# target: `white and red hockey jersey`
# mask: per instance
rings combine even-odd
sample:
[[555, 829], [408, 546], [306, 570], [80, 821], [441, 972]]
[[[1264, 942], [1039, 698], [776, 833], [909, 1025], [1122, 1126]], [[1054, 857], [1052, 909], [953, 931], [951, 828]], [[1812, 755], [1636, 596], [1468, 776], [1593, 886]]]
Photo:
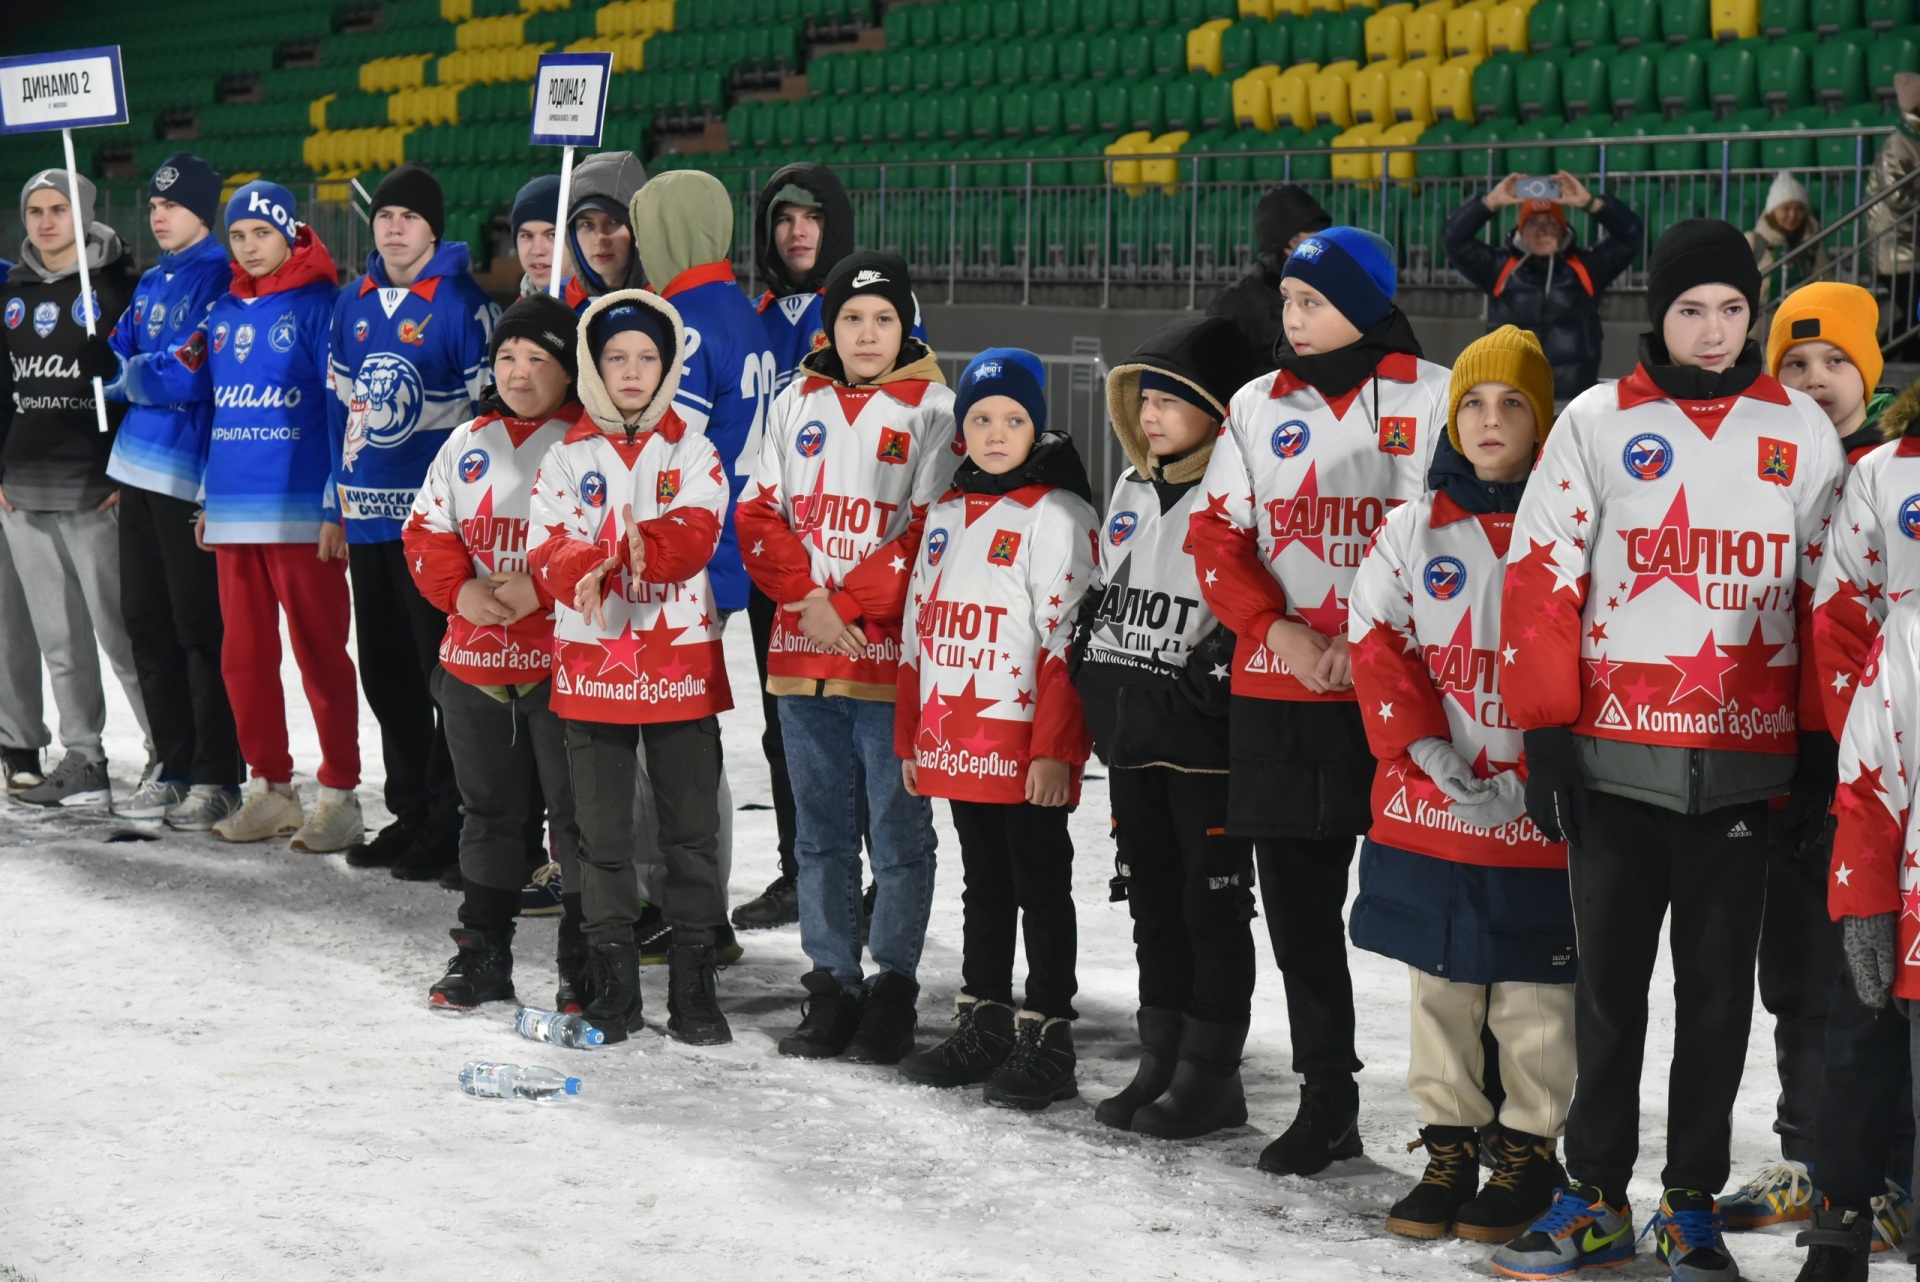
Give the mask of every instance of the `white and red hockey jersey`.
[[948, 491], [931, 510], [912, 578], [912, 606], [904, 623], [895, 726], [895, 753], [916, 762], [919, 795], [993, 803], [1023, 802], [1029, 762], [1037, 755], [1073, 764], [1070, 803], [1078, 802], [1081, 768], [1091, 749], [1079, 695], [1065, 665], [1080, 601], [1093, 577], [1096, 515], [1088, 502], [1064, 488], [1031, 485], [998, 495]]
[[544, 678], [552, 667], [553, 612], [542, 607], [509, 626], [476, 626], [457, 612], [457, 594], [468, 581], [497, 573], [527, 572], [532, 485], [546, 452], [584, 419], [585, 410], [571, 402], [546, 421], [528, 421], [491, 412], [453, 430], [430, 465], [402, 533], [409, 569], [425, 600], [448, 615], [448, 626], [438, 656], [448, 673], [472, 685], [522, 684]]
[[1800, 721], [1823, 725], [1818, 696], [1800, 677], [1803, 629], [1845, 463], [1839, 441], [1817, 403], [1762, 373], [1744, 393], [1711, 401], [1674, 401], [1639, 367], [1626, 379], [1586, 391], [1567, 408], [1545, 444], [1517, 516], [1503, 604], [1502, 682], [1509, 717], [1524, 729], [1563, 725], [1589, 737], [1672, 747], [1778, 753], [1795, 752]]
[[1390, 509], [1423, 493], [1437, 435], [1447, 430], [1449, 370], [1402, 352], [1383, 357], [1372, 378], [1332, 401], [1285, 370], [1259, 377], [1235, 394], [1201, 486], [1203, 504], [1190, 521], [1192, 550], [1204, 594], [1213, 611], [1237, 637], [1232, 686], [1234, 694], [1285, 700], [1340, 701], [1352, 699], [1351, 690], [1316, 696], [1299, 683], [1264, 643], [1271, 623], [1283, 619], [1304, 624], [1328, 638], [1345, 634], [1351, 583], [1369, 541]]
[[1420, 496], [1390, 514], [1353, 581], [1349, 630], [1354, 685], [1371, 747], [1379, 761], [1372, 796], [1374, 824], [1369, 836], [1383, 844], [1456, 862], [1491, 866], [1561, 868], [1567, 863], [1565, 843], [1549, 842], [1525, 814], [1495, 830], [1468, 826], [1448, 812], [1449, 799], [1408, 754], [1409, 744], [1428, 736], [1449, 740], [1482, 779], [1516, 768], [1521, 758], [1521, 732], [1504, 713], [1498, 648], [1504, 564], [1515, 518], [1510, 514], [1470, 514], [1443, 491]]
[[1869, 451], [1851, 471], [1834, 519], [1816, 593], [1813, 626], [1816, 671], [1828, 726], [1838, 734], [1861, 679], [1867, 654], [1891, 605], [1920, 587], [1920, 437], [1904, 436]]
[[[585, 418], [545, 455], [533, 487], [529, 565], [541, 590], [555, 599], [555, 661], [549, 706], [564, 719], [626, 724], [692, 720], [726, 711], [732, 706], [722, 646], [719, 614], [711, 599], [705, 566], [717, 545], [729, 492], [719, 456], [708, 438], [692, 431], [670, 409], [630, 444]], [[606, 627], [592, 624], [572, 606], [579, 579], [612, 556], [621, 562], [604, 580]], [[645, 543], [645, 564], [638, 576], [632, 573], [621, 513], [629, 504]]]
[[953, 394], [943, 383], [931, 353], [898, 369], [878, 384], [848, 387], [808, 369], [773, 402], [758, 458], [734, 516], [744, 565], [755, 585], [779, 606], [801, 600], [817, 587], [827, 588], [843, 621], [863, 628], [869, 645], [857, 660], [820, 649], [807, 638], [791, 612], [777, 611], [768, 654], [769, 689], [774, 693], [825, 692], [891, 700], [900, 656], [900, 621], [927, 509], [946, 488], [956, 466]]
[[1896, 914], [1896, 971], [1892, 991], [1897, 998], [1920, 999], [1920, 829], [1920, 808], [1915, 807], [1915, 787], [1920, 784], [1920, 735], [1913, 732], [1920, 723], [1920, 608], [1909, 602], [1892, 610], [1869, 648], [1862, 667], [1858, 695], [1851, 703], [1839, 747], [1839, 783], [1834, 810], [1838, 819], [1829, 876], [1829, 910], [1834, 919]]

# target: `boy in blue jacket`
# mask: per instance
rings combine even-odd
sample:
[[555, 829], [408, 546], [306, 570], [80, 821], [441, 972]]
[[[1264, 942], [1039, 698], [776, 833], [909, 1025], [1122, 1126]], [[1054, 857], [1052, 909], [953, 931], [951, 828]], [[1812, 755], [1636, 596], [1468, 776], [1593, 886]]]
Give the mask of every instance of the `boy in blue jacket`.
[[123, 362], [122, 375], [108, 395], [129, 403], [105, 471], [120, 484], [121, 603], [155, 746], [155, 762], [133, 796], [117, 812], [135, 819], [179, 818], [191, 829], [202, 830], [224, 815], [241, 777], [233, 717], [221, 675], [222, 628], [215, 558], [195, 545], [194, 528], [213, 407], [204, 321], [211, 304], [228, 289], [227, 249], [212, 232], [222, 180], [205, 159], [178, 151], [157, 168], [147, 184], [150, 225], [163, 256], [144, 276], [108, 340]]
[[[396, 878], [432, 880], [457, 867], [459, 801], [452, 766], [428, 683], [445, 630], [445, 617], [422, 598], [407, 569], [400, 533], [428, 468], [452, 428], [474, 417], [478, 397], [491, 380], [487, 351], [499, 309], [471, 276], [466, 245], [443, 242], [444, 198], [438, 181], [426, 169], [406, 163], [382, 179], [371, 200], [375, 248], [364, 276], [345, 286], [333, 311], [330, 366], [334, 394], [329, 417], [335, 453], [331, 487], [344, 525], [362, 687], [382, 730], [386, 803], [395, 821], [347, 858], [356, 867], [390, 866]], [[322, 549], [340, 534], [323, 526]]]

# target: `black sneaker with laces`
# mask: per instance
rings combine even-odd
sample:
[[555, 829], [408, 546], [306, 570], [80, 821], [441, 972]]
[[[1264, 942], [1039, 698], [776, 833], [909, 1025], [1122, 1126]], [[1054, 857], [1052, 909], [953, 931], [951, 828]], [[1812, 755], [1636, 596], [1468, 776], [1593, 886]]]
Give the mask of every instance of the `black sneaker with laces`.
[[390, 867], [414, 845], [416, 831], [404, 821], [395, 820], [380, 830], [373, 840], [350, 848], [345, 855], [345, 861], [350, 867], [361, 868]]
[[1015, 1020], [1014, 1048], [1010, 1056], [983, 1086], [983, 1099], [990, 1104], [1029, 1111], [1042, 1111], [1054, 1102], [1077, 1097], [1076, 1058], [1070, 1020], [1022, 1010]]
[[451, 833], [425, 833], [420, 835], [410, 847], [396, 858], [390, 868], [390, 873], [395, 879], [420, 882], [439, 881], [449, 870], [458, 873], [458, 830]]
[[1014, 1008], [1005, 1003], [963, 996], [956, 999], [956, 1022], [953, 1034], [935, 1046], [906, 1056], [898, 1064], [902, 1077], [917, 1084], [942, 1088], [983, 1084], [1012, 1052], [1014, 1043]]
[[1299, 1108], [1289, 1128], [1263, 1150], [1258, 1162], [1259, 1169], [1277, 1175], [1314, 1175], [1333, 1161], [1361, 1156], [1363, 1149], [1357, 1128], [1358, 1086], [1350, 1076], [1329, 1079], [1310, 1078], [1303, 1083]]
[[1474, 1128], [1431, 1125], [1421, 1127], [1420, 1138], [1407, 1146], [1409, 1151], [1425, 1146], [1429, 1155], [1424, 1173], [1413, 1189], [1390, 1209], [1384, 1225], [1389, 1232], [1417, 1239], [1445, 1238], [1454, 1225], [1457, 1211], [1472, 1200], [1478, 1191], [1477, 1141]]
[[781, 1055], [806, 1058], [835, 1058], [845, 1053], [861, 1023], [864, 994], [843, 989], [828, 970], [814, 970], [801, 977], [808, 996], [802, 1006], [802, 1020], [796, 1030], [780, 1040], [778, 1050]]
[[718, 1003], [717, 992], [715, 951], [708, 931], [681, 930], [682, 941], [675, 944], [669, 952], [668, 1033], [673, 1039], [692, 1045], [716, 1045], [733, 1041], [729, 1024]]
[[1677, 1282], [1701, 1282], [1723, 1279], [1733, 1282], [1741, 1277], [1737, 1266], [1725, 1248], [1722, 1223], [1716, 1199], [1696, 1189], [1667, 1189], [1658, 1214], [1649, 1228], [1655, 1239], [1655, 1253]]
[[587, 1021], [603, 1033], [606, 1045], [626, 1040], [629, 1034], [644, 1027], [641, 990], [639, 984], [637, 948], [633, 943], [607, 942], [590, 945], [587, 989], [590, 998], [583, 1012]]
[[1454, 1220], [1455, 1235], [1462, 1239], [1495, 1244], [1508, 1242], [1527, 1230], [1552, 1206], [1556, 1190], [1567, 1187], [1568, 1177], [1557, 1157], [1555, 1140], [1503, 1127], [1493, 1130], [1490, 1142], [1494, 1160], [1493, 1171], [1478, 1194], [1459, 1210]]
[[797, 884], [793, 877], [783, 875], [774, 879], [758, 897], [734, 909], [731, 915], [732, 925], [741, 930], [771, 929], [798, 923]]
[[1870, 1211], [1833, 1209], [1824, 1203], [1812, 1212], [1810, 1227], [1796, 1235], [1795, 1244], [1808, 1248], [1808, 1254], [1795, 1282], [1868, 1282], [1874, 1235], [1873, 1228], [1874, 1217]]
[[471, 1010], [486, 1002], [516, 1000], [512, 979], [511, 927], [488, 929], [453, 928], [449, 933], [458, 951], [451, 960], [443, 977], [430, 989], [429, 1000], [433, 1006], [455, 1010]]
[[895, 972], [884, 971], [877, 975], [868, 989], [858, 1028], [847, 1048], [846, 1057], [858, 1063], [894, 1066], [912, 1051], [917, 1023], [916, 1005], [919, 989], [917, 982]]

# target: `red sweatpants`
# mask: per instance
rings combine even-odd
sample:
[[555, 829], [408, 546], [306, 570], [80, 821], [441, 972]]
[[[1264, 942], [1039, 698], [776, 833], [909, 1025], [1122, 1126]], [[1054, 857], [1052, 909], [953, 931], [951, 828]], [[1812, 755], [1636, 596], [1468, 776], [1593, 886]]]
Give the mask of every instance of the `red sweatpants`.
[[243, 755], [254, 776], [275, 784], [291, 782], [293, 771], [282, 686], [279, 612], [286, 611], [290, 641], [318, 733], [322, 759], [316, 778], [323, 786], [352, 790], [360, 781], [357, 675], [348, 651], [350, 601], [345, 560], [320, 561], [312, 543], [216, 545], [220, 601], [225, 630], [221, 665]]

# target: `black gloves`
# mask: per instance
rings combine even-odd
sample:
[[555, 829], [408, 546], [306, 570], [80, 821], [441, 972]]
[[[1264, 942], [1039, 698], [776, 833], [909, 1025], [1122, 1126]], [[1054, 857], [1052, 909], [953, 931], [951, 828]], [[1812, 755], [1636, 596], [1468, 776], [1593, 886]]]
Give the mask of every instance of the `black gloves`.
[[118, 377], [120, 370], [120, 359], [104, 336], [94, 336], [85, 340], [77, 358], [81, 376], [84, 380], [101, 379], [103, 383], [111, 383]]
[[1818, 845], [1835, 795], [1838, 777], [1838, 743], [1827, 733], [1803, 730], [1799, 738], [1798, 763], [1786, 806], [1777, 828], [1777, 844], [1796, 855], [1806, 853], [1809, 845]]
[[1579, 842], [1585, 813], [1585, 792], [1580, 780], [1572, 734], [1568, 727], [1560, 726], [1523, 731], [1523, 742], [1528, 773], [1525, 788], [1526, 811], [1548, 840]]

